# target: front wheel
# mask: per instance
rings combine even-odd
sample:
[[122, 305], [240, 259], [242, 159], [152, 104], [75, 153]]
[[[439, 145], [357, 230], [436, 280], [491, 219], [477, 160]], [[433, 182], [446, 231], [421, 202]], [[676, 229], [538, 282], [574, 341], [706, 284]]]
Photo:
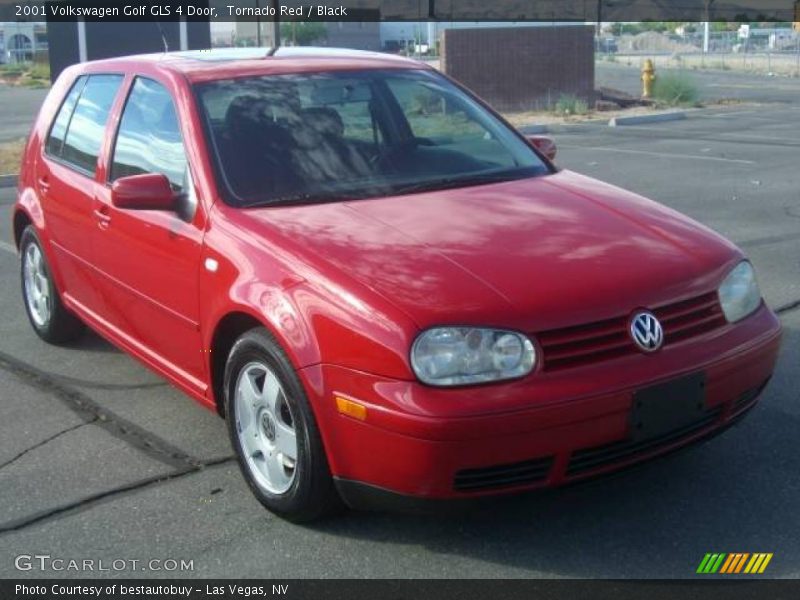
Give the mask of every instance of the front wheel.
[[66, 309], [61, 301], [39, 240], [33, 227], [29, 225], [23, 232], [20, 243], [21, 257], [21, 276], [22, 292], [26, 311], [31, 324], [38, 336], [49, 343], [60, 344], [74, 340], [83, 333], [84, 327], [80, 320]]
[[334, 486], [317, 426], [302, 385], [284, 352], [266, 330], [258, 328], [246, 333], [234, 344], [227, 361], [224, 383], [227, 421], [231, 441], [244, 477], [255, 496], [266, 508], [290, 521], [299, 522], [311, 521], [339, 508], [341, 504]]

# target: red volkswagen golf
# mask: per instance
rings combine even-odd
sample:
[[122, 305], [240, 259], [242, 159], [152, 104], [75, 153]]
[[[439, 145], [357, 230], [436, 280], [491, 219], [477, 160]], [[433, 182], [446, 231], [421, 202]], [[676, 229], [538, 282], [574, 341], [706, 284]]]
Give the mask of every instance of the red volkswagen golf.
[[772, 374], [780, 343], [780, 323], [761, 298], [752, 266], [737, 247], [700, 224], [645, 198], [552, 165], [553, 146], [542, 139], [525, 139], [471, 93], [425, 65], [397, 57], [365, 53], [280, 49], [275, 55], [207, 52], [118, 59], [73, 66], [59, 78], [42, 109], [24, 155], [13, 225], [20, 254], [24, 303], [36, 334], [50, 343], [68, 342], [88, 325], [203, 404], [225, 416], [242, 471], [255, 496], [270, 510], [295, 521], [316, 518], [342, 503], [363, 506], [402, 500], [467, 498], [567, 483], [629, 465], [715, 433], [751, 409]]

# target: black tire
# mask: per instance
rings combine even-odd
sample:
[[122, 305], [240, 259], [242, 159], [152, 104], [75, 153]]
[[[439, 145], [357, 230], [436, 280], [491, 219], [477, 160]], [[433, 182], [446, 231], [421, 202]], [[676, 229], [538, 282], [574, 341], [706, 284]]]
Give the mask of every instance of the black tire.
[[[224, 381], [225, 399], [225, 411], [231, 443], [235, 451], [240, 468], [253, 494], [270, 511], [287, 520], [298, 523], [312, 521], [341, 510], [344, 506], [333, 483], [325, 451], [313, 413], [303, 387], [286, 354], [269, 332], [263, 328], [255, 328], [242, 335], [231, 348], [226, 365]], [[290, 408], [297, 445], [297, 455], [293, 480], [287, 490], [281, 493], [273, 493], [260, 485], [253, 473], [243, 450], [239, 435], [240, 417], [237, 413], [236, 390], [240, 375], [247, 366], [256, 363], [263, 363], [275, 375], [284, 392], [282, 396]]]
[[[33, 226], [29, 225], [22, 233], [20, 244], [21, 257], [20, 268], [21, 286], [24, 306], [31, 325], [38, 336], [43, 340], [52, 344], [64, 344], [75, 340], [83, 334], [85, 327], [83, 323], [63, 305], [52, 277], [50, 268], [38, 237]], [[28, 253], [33, 245], [41, 257], [41, 273], [47, 290], [49, 311], [46, 319], [34, 317], [28, 298], [28, 291], [26, 283], [26, 268], [28, 260]]]

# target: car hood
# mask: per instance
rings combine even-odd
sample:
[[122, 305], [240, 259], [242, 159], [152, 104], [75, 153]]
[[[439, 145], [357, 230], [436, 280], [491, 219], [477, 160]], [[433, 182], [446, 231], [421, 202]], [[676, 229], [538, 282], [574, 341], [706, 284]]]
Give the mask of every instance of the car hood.
[[436, 324], [477, 323], [536, 331], [619, 316], [639, 307], [652, 307], [712, 290], [741, 254], [730, 242], [681, 214], [635, 194], [566, 170], [552, 175], [495, 184], [385, 198], [308, 206], [258, 209], [245, 211], [257, 225], [270, 228], [291, 242], [296, 251], [309, 253], [393, 302], [423, 328]]

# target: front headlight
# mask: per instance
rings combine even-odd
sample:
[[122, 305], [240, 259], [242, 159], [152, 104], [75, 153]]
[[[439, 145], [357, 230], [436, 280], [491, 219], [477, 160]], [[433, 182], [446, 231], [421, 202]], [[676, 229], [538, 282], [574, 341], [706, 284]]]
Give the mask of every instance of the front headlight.
[[718, 295], [723, 312], [727, 320], [732, 323], [740, 320], [749, 315], [759, 307], [761, 302], [761, 295], [752, 265], [747, 261], [742, 261], [730, 272], [718, 289]]
[[417, 337], [411, 351], [411, 362], [414, 372], [421, 381], [430, 385], [449, 386], [479, 383], [516, 378], [530, 373], [536, 362], [535, 350], [531, 340], [519, 333], [504, 330], [462, 327], [442, 327], [427, 330]]

